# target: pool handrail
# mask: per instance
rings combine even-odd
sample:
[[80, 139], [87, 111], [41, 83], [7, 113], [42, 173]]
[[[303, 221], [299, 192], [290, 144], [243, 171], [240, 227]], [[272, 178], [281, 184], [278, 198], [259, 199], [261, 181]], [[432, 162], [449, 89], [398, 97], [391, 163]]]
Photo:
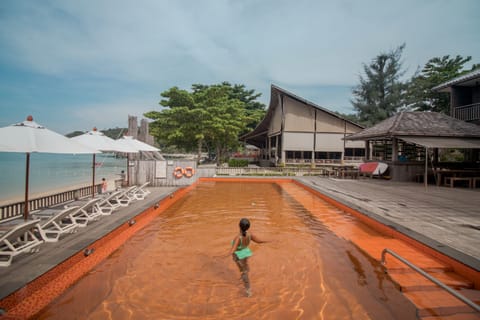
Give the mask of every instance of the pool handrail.
[[386, 255], [387, 253], [398, 259], [409, 267], [437, 285], [466, 304], [474, 309], [475, 311], [480, 312], [480, 306], [466, 297], [462, 295], [456, 291], [452, 289], [442, 282], [424, 271], [398, 254], [391, 250], [386, 248], [382, 251], [381, 258], [381, 263], [384, 267], [386, 263]]

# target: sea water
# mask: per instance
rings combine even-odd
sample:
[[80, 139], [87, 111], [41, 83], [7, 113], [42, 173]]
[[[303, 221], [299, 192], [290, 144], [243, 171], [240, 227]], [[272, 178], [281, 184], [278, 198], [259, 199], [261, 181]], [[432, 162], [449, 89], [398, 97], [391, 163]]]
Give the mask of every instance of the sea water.
[[[84, 184], [87, 185], [92, 183], [93, 171], [92, 173], [93, 155], [45, 154], [47, 153], [30, 153], [30, 159], [29, 182], [29, 193], [30, 197], [35, 194], [47, 192]], [[23, 199], [25, 192], [26, 162], [26, 153], [0, 153], [0, 202], [15, 199]], [[96, 154], [95, 159], [96, 166], [95, 173], [96, 183], [100, 183], [101, 179], [105, 178], [108, 180], [119, 179], [122, 170], [126, 171], [126, 159], [121, 158], [117, 158], [109, 154]]]

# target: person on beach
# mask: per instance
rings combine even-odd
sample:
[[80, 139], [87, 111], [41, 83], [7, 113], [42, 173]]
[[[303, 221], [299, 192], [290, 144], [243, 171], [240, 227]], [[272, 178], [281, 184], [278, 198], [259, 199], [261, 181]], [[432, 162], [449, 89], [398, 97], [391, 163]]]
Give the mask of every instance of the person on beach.
[[107, 186], [108, 188], [107, 182], [105, 178], [102, 178], [101, 192], [102, 194], [107, 193]]
[[122, 170], [120, 174], [121, 182], [121, 187], [127, 186], [126, 185], [126, 175], [124, 170]]
[[250, 241], [253, 241], [257, 243], [265, 243], [269, 241], [261, 240], [252, 233], [247, 231], [250, 227], [250, 222], [247, 218], [242, 218], [239, 223], [240, 232], [232, 241], [232, 246], [229, 255], [231, 255], [234, 261], [238, 267], [241, 273], [241, 277], [246, 289], [246, 294], [249, 298], [252, 294], [251, 292], [250, 283], [248, 274], [249, 270], [248, 259], [253, 254], [249, 247]]

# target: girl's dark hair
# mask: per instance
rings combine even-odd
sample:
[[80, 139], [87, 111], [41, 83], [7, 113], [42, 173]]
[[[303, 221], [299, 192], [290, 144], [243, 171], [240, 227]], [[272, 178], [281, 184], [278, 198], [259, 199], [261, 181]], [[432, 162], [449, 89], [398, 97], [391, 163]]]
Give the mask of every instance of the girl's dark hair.
[[244, 218], [242, 218], [239, 223], [239, 226], [241, 230], [242, 234], [242, 236], [246, 236], [246, 231], [249, 229], [250, 225], [250, 221], [248, 219]]

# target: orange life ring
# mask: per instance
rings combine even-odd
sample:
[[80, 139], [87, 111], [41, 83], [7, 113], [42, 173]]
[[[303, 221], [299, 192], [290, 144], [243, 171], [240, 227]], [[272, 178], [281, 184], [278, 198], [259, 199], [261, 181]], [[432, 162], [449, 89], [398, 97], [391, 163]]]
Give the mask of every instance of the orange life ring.
[[178, 179], [182, 177], [183, 176], [185, 171], [184, 170], [184, 169], [180, 167], [176, 167], [173, 172], [174, 177]]
[[185, 177], [189, 178], [193, 176], [195, 173], [195, 172], [194, 168], [190, 167], [186, 167], [184, 170], [184, 173]]

